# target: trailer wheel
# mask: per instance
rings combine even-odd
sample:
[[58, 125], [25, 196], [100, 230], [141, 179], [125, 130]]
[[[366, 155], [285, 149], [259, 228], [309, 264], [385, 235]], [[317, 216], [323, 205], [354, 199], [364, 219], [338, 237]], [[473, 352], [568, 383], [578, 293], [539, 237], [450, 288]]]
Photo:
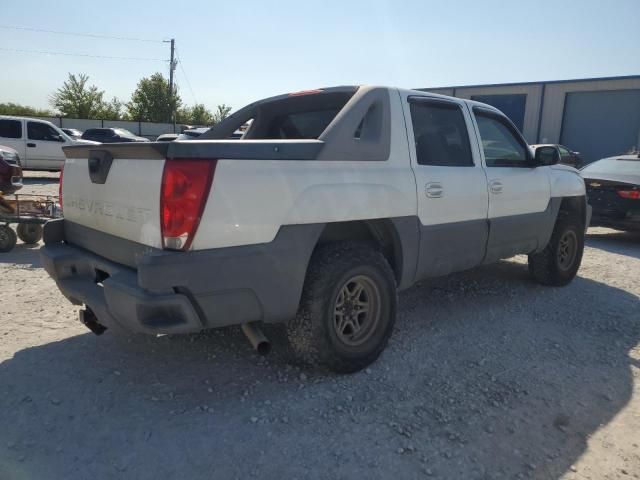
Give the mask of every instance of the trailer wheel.
[[16, 244], [17, 240], [16, 234], [12, 228], [7, 225], [0, 225], [0, 253], [8, 252], [12, 250]]
[[43, 234], [43, 229], [41, 225], [37, 224], [19, 224], [17, 227], [17, 235], [20, 240], [26, 244], [30, 245], [34, 245], [38, 243], [41, 239]]

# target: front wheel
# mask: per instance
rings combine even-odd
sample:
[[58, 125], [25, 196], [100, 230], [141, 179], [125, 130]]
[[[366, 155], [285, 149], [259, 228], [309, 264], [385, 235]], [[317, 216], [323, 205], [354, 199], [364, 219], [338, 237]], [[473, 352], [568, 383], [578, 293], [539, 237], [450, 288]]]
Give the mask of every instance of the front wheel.
[[574, 219], [568, 217], [558, 219], [550, 240], [548, 244], [542, 252], [530, 254], [528, 258], [530, 273], [540, 284], [554, 286], [562, 286], [571, 282], [576, 275], [581, 263], [584, 247], [584, 227]]
[[321, 246], [314, 252], [308, 270], [298, 314], [287, 326], [287, 337], [295, 355], [307, 363], [324, 366], [335, 372], [348, 373], [360, 370], [376, 360], [385, 347], [392, 331], [395, 320], [397, 297], [394, 274], [384, 256], [368, 244], [352, 242], [341, 242]]

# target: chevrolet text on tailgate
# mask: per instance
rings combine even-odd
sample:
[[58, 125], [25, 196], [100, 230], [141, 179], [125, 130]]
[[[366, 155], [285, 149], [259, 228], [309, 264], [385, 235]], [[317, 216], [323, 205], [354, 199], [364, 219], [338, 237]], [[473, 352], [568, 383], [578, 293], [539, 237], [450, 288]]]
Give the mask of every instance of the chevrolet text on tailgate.
[[[283, 323], [291, 348], [302, 360], [340, 372], [357, 371], [374, 361], [382, 352], [394, 327], [398, 292], [425, 278], [443, 275], [526, 253], [533, 278], [545, 285], [565, 285], [574, 278], [580, 265], [590, 210], [586, 203], [584, 182], [573, 168], [559, 165], [557, 150], [540, 146], [534, 154], [512, 123], [497, 109], [476, 102], [415, 91], [380, 87], [336, 87], [273, 97], [246, 106], [193, 141], [65, 147], [66, 160], [61, 190], [65, 218], [47, 223], [42, 257], [45, 267], [68, 299], [82, 306], [81, 319], [96, 334], [108, 328], [154, 334], [185, 333], [239, 323], [258, 351], [269, 350], [261, 329], [262, 323]], [[240, 140], [230, 139], [240, 126], [251, 124]]]

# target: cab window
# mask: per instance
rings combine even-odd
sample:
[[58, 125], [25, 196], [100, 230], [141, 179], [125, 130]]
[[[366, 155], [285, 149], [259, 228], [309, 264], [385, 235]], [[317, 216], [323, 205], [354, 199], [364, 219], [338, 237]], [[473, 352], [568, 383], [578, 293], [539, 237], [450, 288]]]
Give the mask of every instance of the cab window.
[[470, 145], [466, 123], [461, 109], [458, 104], [450, 102], [425, 100], [413, 97], [410, 101], [410, 110], [414, 134], [417, 161], [418, 165], [464, 167], [474, 165]]
[[63, 140], [60, 134], [52, 127], [44, 123], [36, 122], [27, 122], [27, 131], [28, 139], [32, 140], [47, 141], [55, 141], [59, 142]]
[[529, 157], [527, 153], [527, 147], [515, 132], [515, 128], [505, 119], [496, 114], [490, 113], [486, 113], [479, 109], [474, 109], [474, 112], [480, 135], [485, 158], [486, 167], [529, 167]]

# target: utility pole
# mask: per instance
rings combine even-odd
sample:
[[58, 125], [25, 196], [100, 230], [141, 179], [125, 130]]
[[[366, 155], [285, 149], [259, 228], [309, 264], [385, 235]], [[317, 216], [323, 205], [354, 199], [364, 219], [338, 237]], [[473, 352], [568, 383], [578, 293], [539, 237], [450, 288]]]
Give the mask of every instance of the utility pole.
[[[170, 58], [169, 81], [169, 91], [170, 99], [172, 99], [174, 94], [174, 72], [176, 67], [175, 54], [175, 40], [173, 37], [169, 42], [165, 41], [165, 43], [170, 43]], [[175, 132], [175, 113], [173, 104], [171, 104], [171, 109], [170, 120], [174, 125], [174, 134]]]

